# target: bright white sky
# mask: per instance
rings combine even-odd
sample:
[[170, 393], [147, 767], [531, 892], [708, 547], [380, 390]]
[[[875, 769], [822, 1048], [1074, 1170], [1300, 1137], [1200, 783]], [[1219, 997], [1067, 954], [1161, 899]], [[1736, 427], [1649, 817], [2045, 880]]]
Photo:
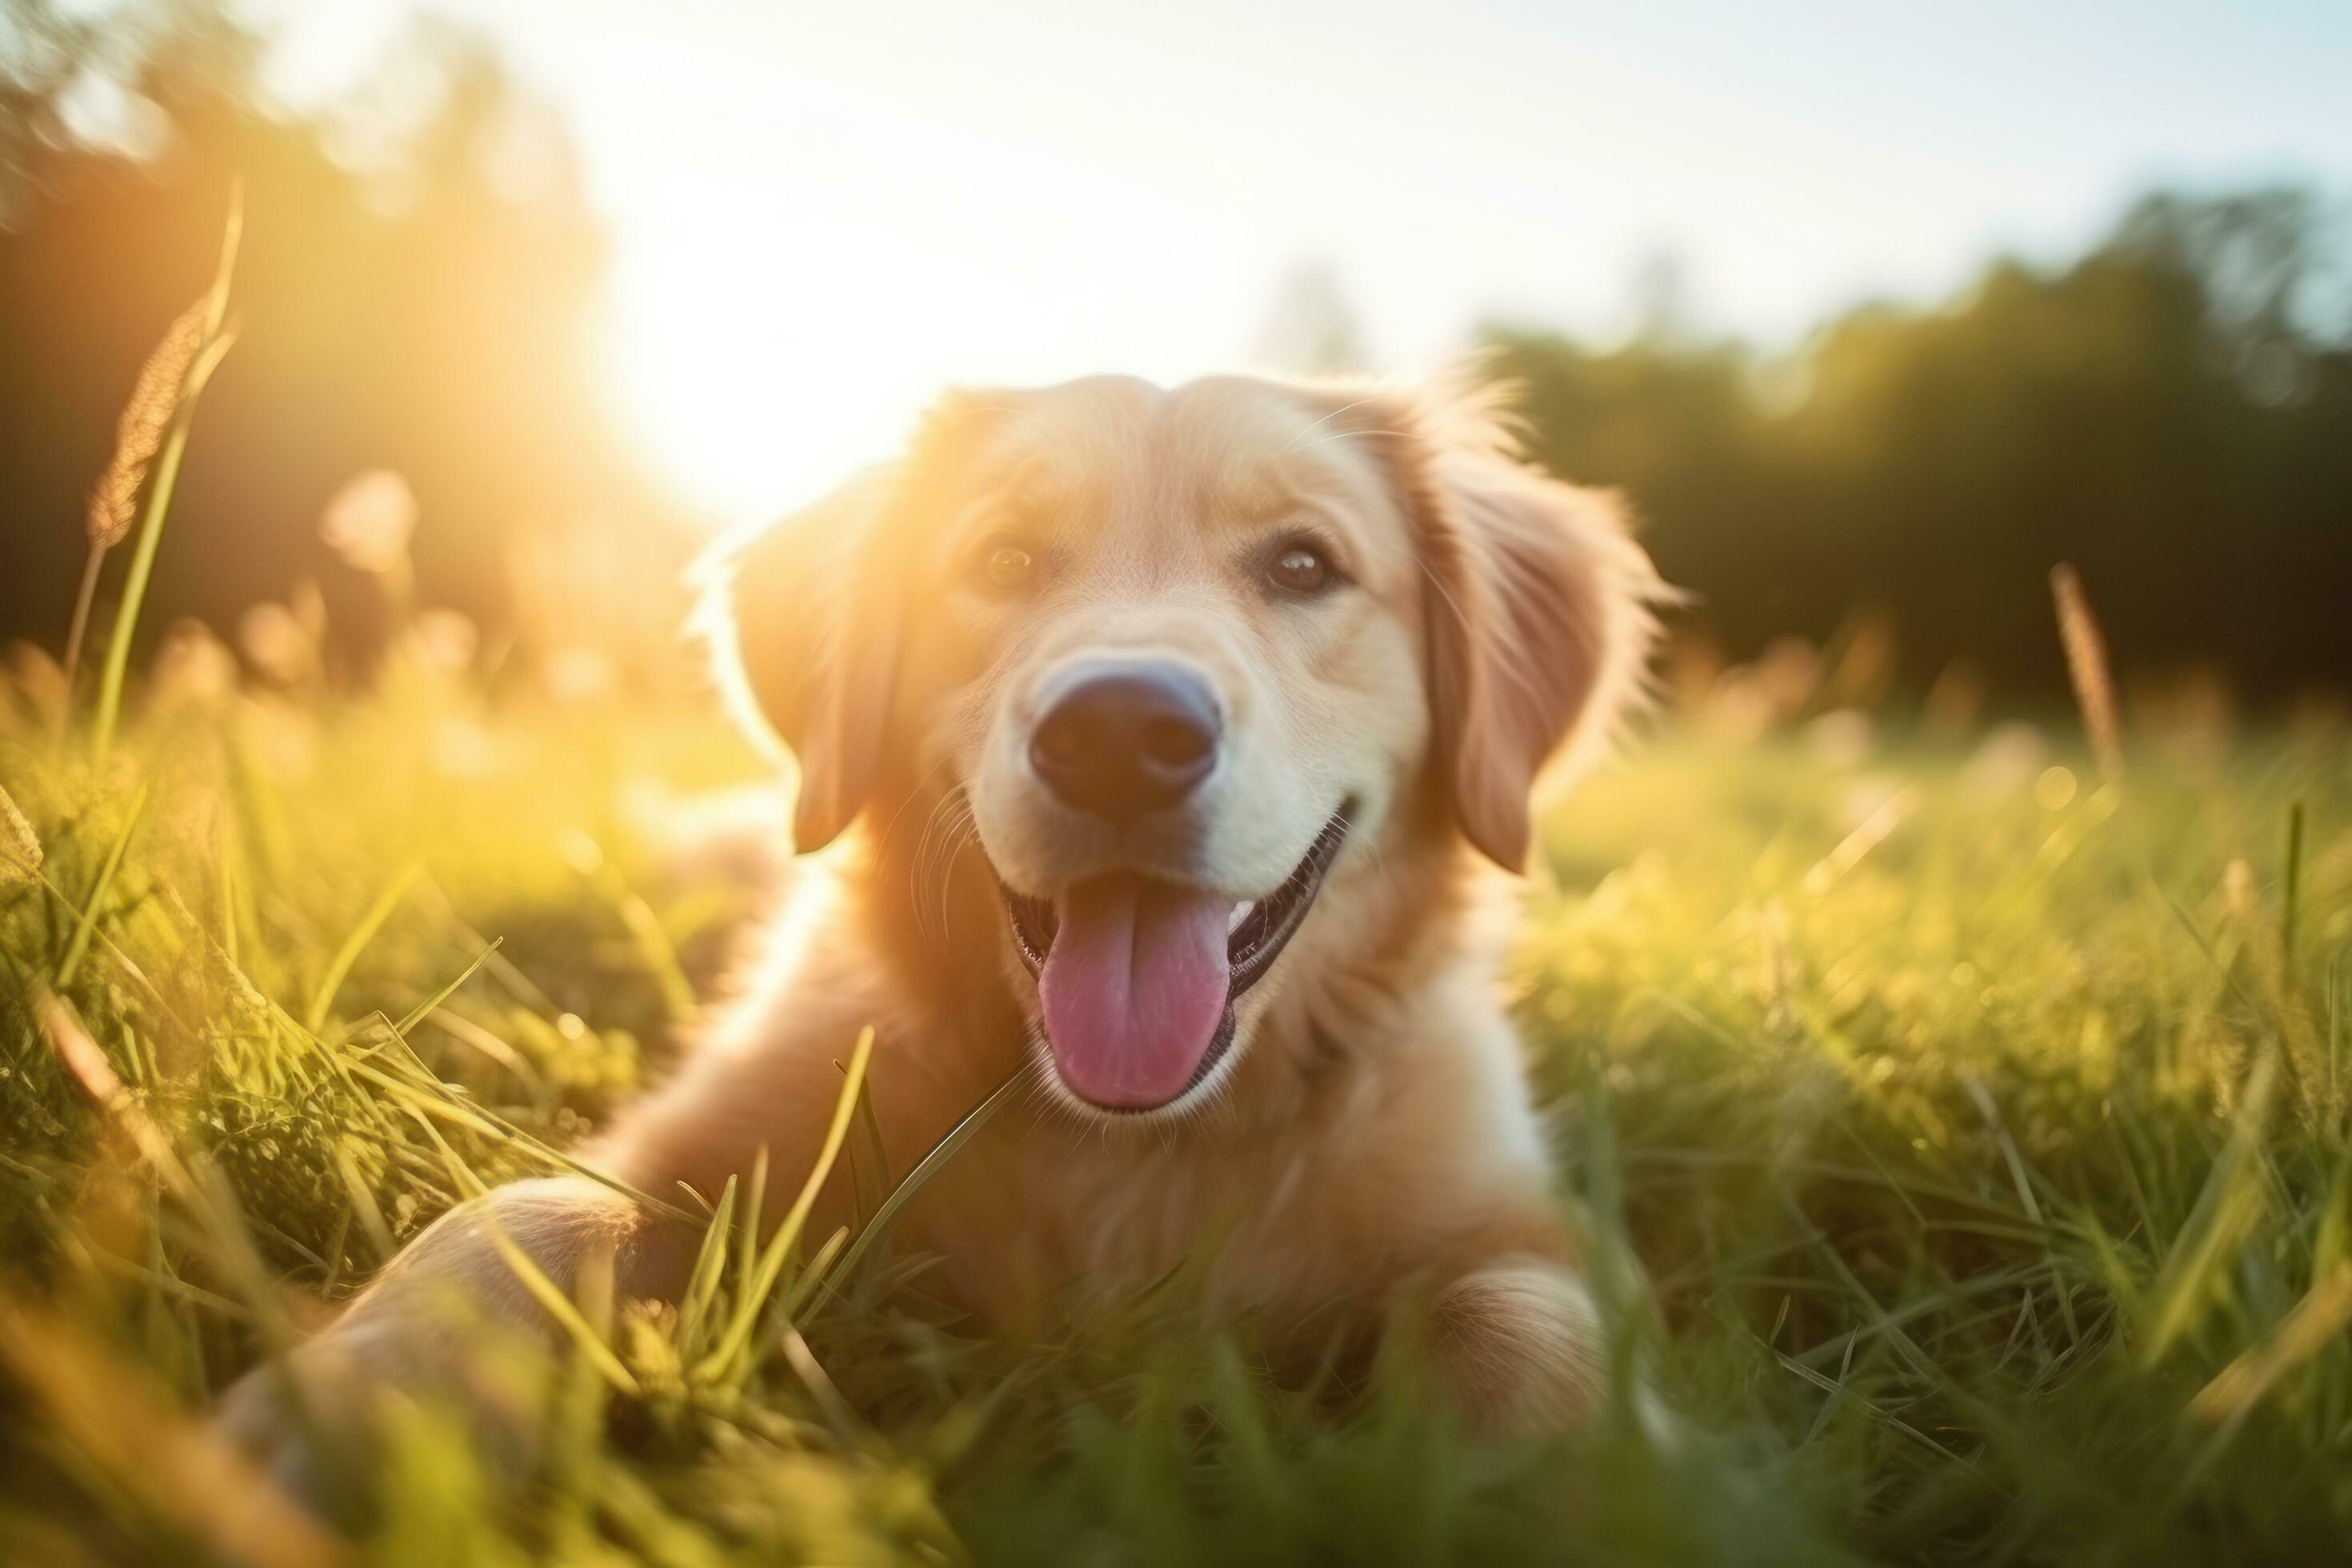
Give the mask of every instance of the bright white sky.
[[[1611, 4], [1002, 0], [987, 5], [856, 0], [443, 0], [434, 7], [491, 34], [527, 86], [568, 120], [617, 247], [607, 352], [625, 420], [686, 493], [729, 517], [796, 502], [895, 440], [918, 405], [949, 380], [1038, 381], [1111, 368], [1171, 378], [1246, 362], [1280, 279], [1306, 262], [1335, 269], [1381, 368], [1412, 371], [1446, 358], [1479, 321], [1498, 316], [1604, 334], [1627, 324], [1630, 279], [1645, 258], [1670, 250], [1685, 263], [1694, 314], [1706, 325], [1783, 342], [1864, 292], [1924, 298], [1958, 284], [1993, 249], [2057, 252], [2095, 234], [2144, 182], [2303, 175], [2352, 195], [2352, 0], [1990, 0], [1936, 6], [1828, 0], [1615, 0]], [[251, 0], [292, 27], [279, 68], [298, 93], [350, 79], [406, 20], [410, 0]]]

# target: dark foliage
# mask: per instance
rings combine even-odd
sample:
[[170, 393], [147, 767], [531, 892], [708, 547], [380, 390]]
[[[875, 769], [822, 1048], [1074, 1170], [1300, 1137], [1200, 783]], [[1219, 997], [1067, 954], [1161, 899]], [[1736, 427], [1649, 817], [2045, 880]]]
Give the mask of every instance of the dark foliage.
[[[382, 602], [320, 542], [318, 518], [335, 489], [360, 470], [388, 467], [406, 479], [428, 523], [415, 542], [424, 595], [499, 627], [512, 619], [507, 551], [519, 540], [597, 522], [670, 521], [669, 507], [615, 443], [585, 352], [585, 325], [601, 281], [604, 246], [559, 131], [520, 100], [480, 46], [444, 28], [420, 31], [359, 100], [317, 119], [261, 108], [258, 44], [200, 6], [131, 7], [98, 28], [67, 26], [43, 3], [0, 11], [0, 426], [1, 569], [0, 633], [59, 644], [84, 552], [80, 520], [136, 371], [173, 319], [206, 287], [234, 184], [243, 182], [246, 226], [236, 293], [239, 338], [207, 395], [146, 626], [194, 614], [226, 628], [247, 606], [315, 577], [346, 647], [371, 647]], [[78, 128], [71, 103], [97, 80], [152, 143], [135, 150]]]
[[1696, 621], [1739, 657], [1786, 631], [1827, 638], [1859, 610], [1882, 612], [1896, 629], [1909, 681], [1924, 685], [1951, 660], [1969, 661], [2004, 694], [2047, 697], [2064, 690], [2064, 668], [2047, 617], [2049, 569], [2063, 560], [2079, 566], [2126, 668], [2216, 664], [2251, 694], [2274, 698], [2339, 680], [2352, 667], [2352, 305], [2317, 198], [2284, 188], [2211, 199], [2147, 196], [2089, 255], [2056, 269], [2002, 260], [1959, 299], [1930, 310], [1866, 305], [1831, 323], [1789, 364], [1769, 364], [1730, 345], [1692, 345], [1655, 332], [1614, 352], [1596, 352], [1547, 332], [1497, 331], [1500, 368], [1525, 382], [1536, 449], [1545, 462], [1584, 481], [1622, 486], [1652, 521], [1649, 540], [1668, 576], [1699, 595]]

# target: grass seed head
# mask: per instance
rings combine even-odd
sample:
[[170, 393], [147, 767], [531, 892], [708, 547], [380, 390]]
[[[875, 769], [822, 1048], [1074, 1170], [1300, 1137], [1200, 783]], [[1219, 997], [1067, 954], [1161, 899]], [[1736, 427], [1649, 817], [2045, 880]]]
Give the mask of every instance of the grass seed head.
[[110, 549], [126, 538], [134, 520], [138, 497], [179, 404], [205, 334], [205, 301], [201, 300], [181, 312], [142, 368], [131, 397], [121, 416], [113, 456], [91, 496], [86, 527], [92, 548], [100, 551]]
[[0, 887], [19, 880], [30, 881], [41, 867], [44, 858], [42, 847], [31, 824], [4, 789], [0, 789]]
[[2105, 638], [2077, 571], [2070, 564], [2061, 563], [2052, 569], [2051, 582], [2070, 678], [2094, 752], [2109, 777], [2116, 776], [2121, 768], [2121, 727]]

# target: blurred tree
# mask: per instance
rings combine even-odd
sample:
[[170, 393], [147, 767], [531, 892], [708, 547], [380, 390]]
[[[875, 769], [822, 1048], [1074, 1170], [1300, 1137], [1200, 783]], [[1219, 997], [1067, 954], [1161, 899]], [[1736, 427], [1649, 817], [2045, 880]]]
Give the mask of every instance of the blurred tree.
[[2307, 192], [2270, 190], [2205, 198], [2159, 193], [2134, 205], [2108, 237], [2074, 263], [2051, 270], [2000, 260], [1962, 297], [1937, 310], [1864, 305], [1834, 321], [1788, 363], [1767, 363], [1738, 348], [1647, 337], [1606, 354], [1546, 334], [1496, 331], [1501, 370], [1525, 381], [1538, 457], [1568, 475], [1625, 488], [1654, 522], [1649, 538], [1667, 575], [1700, 595], [1699, 621], [1738, 656], [1789, 630], [1825, 638], [1860, 607], [1888, 612], [1900, 630], [1911, 681], [1921, 686], [1955, 657], [1971, 659], [2011, 693], [2055, 696], [2065, 680], [2047, 608], [2046, 573], [2056, 561], [2077, 563], [2126, 667], [2215, 664], [2253, 694], [2273, 696], [2352, 676], [2352, 303], [2325, 208]]
[[1306, 375], [1360, 374], [1367, 366], [1360, 323], [1333, 268], [1317, 262], [1295, 268], [1278, 287], [1265, 319], [1253, 359], [1263, 369], [1285, 374]]
[[1674, 250], [1662, 248], [1646, 255], [1635, 268], [1632, 288], [1636, 336], [1650, 344], [1670, 344], [1684, 339], [1690, 331], [1692, 283], [1688, 265]]
[[364, 98], [307, 118], [270, 107], [259, 86], [262, 42], [200, 0], [125, 5], [80, 20], [52, 0], [8, 0], [0, 16], [0, 426], [6, 569], [0, 572], [0, 631], [56, 642], [70, 605], [85, 494], [105, 463], [115, 418], [142, 357], [208, 278], [233, 184], [245, 184], [246, 235], [233, 305], [242, 333], [207, 397], [159, 566], [148, 626], [192, 612], [226, 626], [247, 605], [315, 576], [349, 645], [366, 646], [378, 596], [319, 540], [321, 508], [353, 473], [380, 467], [400, 472], [419, 499], [415, 562], [423, 595], [499, 625], [509, 610], [508, 550], [520, 537], [598, 518], [628, 522], [642, 542], [684, 537], [666, 502], [617, 447], [586, 356], [584, 329], [601, 281], [604, 250], [559, 132], [517, 95], [486, 48], [448, 26], [420, 27], [383, 70], [401, 76], [405, 119]]

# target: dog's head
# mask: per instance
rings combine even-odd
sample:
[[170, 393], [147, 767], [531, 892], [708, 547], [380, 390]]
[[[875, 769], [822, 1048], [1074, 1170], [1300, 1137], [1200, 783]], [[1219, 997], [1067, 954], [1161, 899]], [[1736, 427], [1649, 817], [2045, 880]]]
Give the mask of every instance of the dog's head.
[[1006, 969], [1068, 1099], [1106, 1112], [1170, 1111], [1212, 1094], [1246, 1044], [1264, 998], [1252, 991], [1326, 908], [1400, 857], [1467, 846], [1516, 870], [1528, 848], [1529, 786], [1547, 760], [1604, 740], [1641, 680], [1656, 578], [1606, 500], [1538, 476], [1510, 459], [1486, 416], [1463, 400], [1224, 377], [1163, 389], [1108, 377], [1038, 391], [955, 394], [932, 412], [901, 459], [866, 473], [800, 516], [720, 550], [704, 613], [730, 689], [800, 762], [796, 847], [820, 848], [866, 813], [881, 837], [960, 795], [1002, 895]]

